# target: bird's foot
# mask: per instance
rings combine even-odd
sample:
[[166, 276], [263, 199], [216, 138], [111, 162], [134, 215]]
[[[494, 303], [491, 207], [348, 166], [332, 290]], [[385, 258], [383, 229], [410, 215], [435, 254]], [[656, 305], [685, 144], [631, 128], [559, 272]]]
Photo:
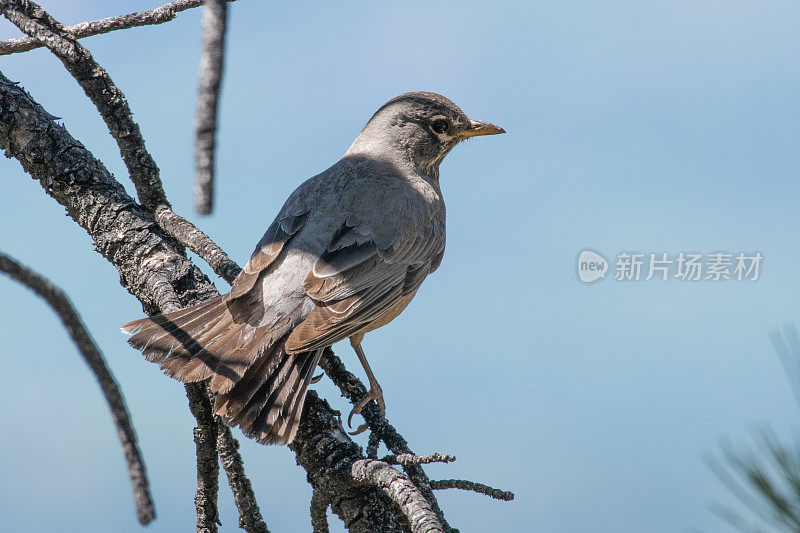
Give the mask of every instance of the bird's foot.
[[[354, 415], [361, 414], [362, 410], [370, 400], [374, 400], [379, 408], [382, 416], [385, 416], [385, 404], [382, 389], [378, 386], [373, 386], [369, 391], [354, 407], [351, 411], [348, 417], [348, 427], [352, 427], [352, 419]], [[355, 431], [348, 433], [351, 435], [357, 435], [364, 432], [369, 427], [366, 422], [358, 427]]]

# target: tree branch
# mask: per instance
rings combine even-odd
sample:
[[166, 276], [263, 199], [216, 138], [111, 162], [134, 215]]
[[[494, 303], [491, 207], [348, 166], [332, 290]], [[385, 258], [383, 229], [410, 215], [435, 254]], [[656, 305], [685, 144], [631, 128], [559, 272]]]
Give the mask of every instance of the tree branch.
[[438, 463], [446, 463], [455, 461], [456, 459], [455, 455], [437, 453], [426, 455], [417, 455], [404, 453], [404, 454], [386, 456], [380, 460], [389, 464], [398, 464], [403, 466], [425, 464], [437, 462]]
[[373, 459], [377, 459], [377, 455], [381, 440], [378, 434], [371, 431], [368, 438], [368, 443], [367, 447], [365, 451], [367, 458]]
[[493, 488], [489, 486], [479, 483], [463, 480], [450, 479], [446, 480], [434, 480], [430, 482], [431, 488], [435, 490], [449, 489], [454, 488], [470, 491], [486, 495], [492, 498], [505, 501], [512, 501], [515, 497], [512, 492]]
[[[126, 193], [100, 162], [75, 140], [23, 91], [0, 75], [0, 144], [6, 151], [6, 155], [19, 159], [26, 171], [41, 182], [48, 194], [67, 208], [68, 214], [92, 236], [96, 249], [119, 269], [123, 286], [140, 299], [148, 312], [171, 311], [216, 296], [215, 289], [195, 266], [178, 252], [153, 221]], [[212, 440], [216, 442], [216, 429]]]
[[161, 228], [174, 238], [182, 245], [188, 248], [208, 263], [215, 272], [231, 285], [241, 269], [225, 252], [204, 233], [192, 224], [165, 206], [156, 209], [155, 218]]
[[126, 406], [117, 382], [106, 365], [103, 356], [86, 329], [78, 314], [63, 291], [38, 274], [4, 254], [0, 251], [0, 270], [32, 290], [46, 301], [58, 315], [87, 364], [94, 373], [109, 406], [124, 453], [133, 490], [138, 519], [142, 525], [147, 525], [155, 519], [155, 512], [145, 468], [136, 442], [136, 438]]
[[[75, 38], [79, 39], [91, 36], [108, 33], [113, 31], [149, 25], [156, 25], [171, 21], [176, 17], [178, 13], [188, 9], [201, 6], [205, 0], [177, 0], [150, 10], [84, 22], [64, 28]], [[29, 51], [44, 46], [41, 42], [31, 37], [25, 37], [0, 41], [0, 56]], [[236, 0], [226, 0], [231, 2]]]
[[363, 458], [360, 447], [352, 441], [342, 427], [336, 412], [332, 410], [326, 401], [320, 399], [314, 390], [309, 390], [297, 435], [289, 446], [296, 454], [298, 463], [306, 470], [308, 479], [314, 490], [319, 492], [318, 496], [329, 503], [332, 511], [343, 520], [346, 528], [352, 533], [399, 533], [407, 531], [393, 512], [390, 501], [378, 487], [367, 488], [353, 481], [351, 466]]
[[378, 461], [370, 459], [362, 459], [355, 462], [351, 467], [351, 474], [356, 483], [377, 486], [398, 506], [410, 524], [412, 533], [444, 533], [444, 529], [429, 504], [412, 481], [405, 475], [399, 472], [383, 461]]
[[313, 533], [329, 533], [329, 527], [327, 517], [327, 513], [328, 503], [322, 494], [321, 490], [314, 489], [312, 495], [310, 509]]
[[206, 0], [203, 10], [203, 49], [200, 65], [200, 78], [197, 107], [195, 153], [196, 165], [195, 206], [198, 214], [209, 214], [213, 206], [215, 140], [217, 125], [217, 113], [224, 59], [224, 49], [227, 13], [226, 0]]
[[196, 518], [196, 533], [216, 533], [219, 520], [217, 503], [219, 470], [217, 447], [217, 426], [208, 394], [208, 388], [204, 382], [199, 383], [189, 383], [185, 385], [191, 411], [196, 419], [198, 424], [193, 433], [196, 447], [197, 465], [197, 487], [195, 495]]
[[217, 450], [221, 462], [226, 472], [234, 497], [235, 504], [240, 513], [239, 526], [248, 533], [270, 533], [264, 522], [254, 494], [250, 480], [245, 476], [243, 461], [238, 451], [239, 443], [233, 436], [230, 428], [215, 417], [217, 424]]
[[147, 150], [138, 125], [133, 119], [131, 110], [122, 92], [113, 82], [108, 74], [93, 58], [89, 51], [80, 44], [65, 28], [38, 5], [28, 0], [0, 0], [3, 15], [28, 35], [48, 47], [62, 62], [97, 108], [110, 131], [116, 141], [142, 204], [151, 213], [160, 205], [169, 206], [159, 175], [159, 170], [150, 154]]

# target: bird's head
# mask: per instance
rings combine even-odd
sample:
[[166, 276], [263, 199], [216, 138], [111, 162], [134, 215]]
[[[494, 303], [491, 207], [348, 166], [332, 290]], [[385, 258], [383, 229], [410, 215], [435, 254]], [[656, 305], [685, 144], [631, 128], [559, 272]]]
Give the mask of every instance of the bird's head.
[[436, 93], [424, 92], [411, 92], [395, 97], [382, 106], [369, 121], [348, 151], [348, 154], [368, 154], [381, 155], [409, 160], [417, 167], [438, 176], [438, 166], [450, 150], [461, 141], [471, 137], [506, 133], [502, 128], [493, 124], [468, 118], [464, 112], [450, 100]]

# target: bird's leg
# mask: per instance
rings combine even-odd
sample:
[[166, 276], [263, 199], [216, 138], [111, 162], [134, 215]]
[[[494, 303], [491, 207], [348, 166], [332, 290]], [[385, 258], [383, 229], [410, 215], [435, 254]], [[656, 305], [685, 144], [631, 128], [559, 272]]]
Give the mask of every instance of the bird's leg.
[[[350, 336], [350, 342], [360, 361], [367, 375], [370, 385], [370, 389], [366, 395], [354, 406], [348, 417], [348, 426], [352, 427], [351, 423], [352, 417], [356, 414], [360, 414], [365, 405], [371, 400], [375, 400], [383, 416], [385, 413], [385, 406], [382, 389], [375, 378], [361, 346], [361, 341], [363, 338], [363, 333]], [[354, 435], [361, 433], [367, 429], [368, 424], [363, 424], [355, 431], [349, 434]]]

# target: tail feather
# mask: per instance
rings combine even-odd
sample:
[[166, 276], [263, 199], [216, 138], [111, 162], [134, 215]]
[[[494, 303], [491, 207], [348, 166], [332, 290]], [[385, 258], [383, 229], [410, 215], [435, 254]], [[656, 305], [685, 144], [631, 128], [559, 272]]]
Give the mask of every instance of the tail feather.
[[132, 346], [144, 352], [148, 360], [152, 362], [161, 363], [169, 356], [182, 357], [190, 357], [202, 348], [197, 341], [201, 339], [206, 340], [204, 333], [226, 319], [225, 315], [221, 312], [222, 302], [220, 297], [176, 312], [133, 321], [125, 324], [121, 327], [122, 331], [131, 335], [128, 341]]
[[[291, 442], [294, 438], [298, 429], [306, 394], [312, 378], [314, 369], [317, 365], [322, 353], [322, 349], [315, 352], [307, 352], [303, 365], [296, 379], [291, 385], [291, 389], [294, 391], [285, 406], [275, 406], [270, 410], [279, 412], [275, 422], [271, 424], [268, 436], [262, 440], [271, 441], [282, 441]], [[256, 421], [256, 425], [259, 425], [259, 419], [263, 416], [264, 410]]]
[[226, 341], [238, 331], [230, 328], [230, 323], [221, 317], [210, 322], [207, 328], [196, 333], [193, 337], [198, 345], [196, 349], [182, 350], [172, 349], [162, 361], [161, 366], [164, 372], [171, 377], [186, 382], [200, 381], [213, 375], [215, 368], [213, 355], [209, 351], [214, 344], [221, 348], [225, 345], [219, 337], [226, 336]]
[[[267, 395], [266, 401], [254, 404], [246, 411], [248, 416], [243, 418], [240, 424], [247, 434], [264, 443], [291, 442], [296, 434], [302, 413], [302, 409], [313, 372], [323, 351], [319, 351], [285, 355], [283, 360], [288, 361], [288, 368], [284, 371], [276, 374], [284, 379], [270, 380], [261, 387], [265, 390], [262, 395]], [[254, 414], [254, 419], [249, 418]]]
[[217, 396], [215, 404], [215, 411], [229, 423], [235, 425], [241, 412], [250, 401], [254, 395], [275, 369], [280, 361], [281, 355], [278, 351], [279, 345], [277, 343], [265, 350], [261, 357], [249, 368], [240, 381], [236, 383], [231, 390]]
[[[281, 385], [285, 382], [289, 373], [294, 366], [293, 363], [294, 358], [285, 354], [282, 349], [276, 355], [280, 356], [274, 359], [268, 367], [261, 371], [267, 370], [266, 379], [260, 379], [255, 383], [256, 389], [249, 399], [244, 405], [239, 413], [234, 417], [234, 421], [244, 427], [252, 427], [255, 420], [268, 403], [273, 395], [277, 395], [281, 389]], [[270, 369], [269, 366], [276, 366]]]
[[131, 335], [128, 343], [143, 352], [148, 360], [159, 364], [165, 373], [183, 382], [193, 382], [208, 379], [211, 390], [218, 394], [214, 408], [227, 424], [240, 426], [246, 434], [264, 443], [290, 443], [296, 435], [307, 391], [322, 350], [287, 355], [285, 343], [293, 325], [287, 318], [271, 325], [259, 326], [253, 318], [258, 312], [249, 304], [232, 304], [222, 296], [203, 303], [171, 313], [133, 321], [122, 326], [122, 331]]
[[[243, 377], [246, 373], [247, 369], [251, 367], [256, 360], [266, 351], [269, 346], [271, 328], [267, 326], [263, 326], [250, 331], [243, 335], [239, 347], [234, 351], [228, 353], [224, 363], [232, 368]], [[218, 365], [210, 384], [213, 390], [223, 393], [228, 392], [236, 384], [225, 378]]]
[[185, 356], [170, 355], [162, 364], [162, 368], [170, 376], [185, 382], [198, 381], [219, 375], [218, 388], [228, 390], [243, 374], [249, 365], [241, 366], [227, 356], [240, 348], [242, 337], [245, 331], [255, 329], [246, 324], [238, 325], [223, 319], [216, 326], [197, 336], [197, 343], [201, 348], [191, 354], [192, 358], [188, 362]]
[[[157, 333], [172, 332], [180, 329], [189, 330], [190, 333], [194, 333], [198, 323], [202, 325], [207, 325], [207, 322], [203, 320], [197, 321], [198, 316], [202, 319], [207, 319], [205, 313], [217, 303], [215, 299], [213, 299], [194, 306], [185, 308], [168, 315], [170, 320], [157, 323], [152, 319], [156, 317], [135, 320], [127, 323], [120, 327], [124, 333], [131, 335], [129, 342], [138, 346], [142, 341], [149, 340], [151, 336]], [[180, 320], [182, 325], [178, 326], [173, 320]]]
[[[242, 376], [250, 364], [243, 364], [235, 358], [229, 358], [228, 355], [241, 348], [245, 337], [250, 338], [255, 328], [245, 327], [232, 327], [228, 324], [228, 330], [219, 335], [206, 345], [203, 351], [211, 354], [204, 357], [201, 352], [187, 362], [184, 358], [169, 357], [164, 363], [166, 373], [185, 382], [199, 381], [210, 378], [214, 381], [212, 389], [216, 391], [228, 391], [235, 382], [230, 376]], [[212, 354], [223, 353], [226, 357], [217, 357]], [[214, 360], [219, 361], [214, 365]]]

